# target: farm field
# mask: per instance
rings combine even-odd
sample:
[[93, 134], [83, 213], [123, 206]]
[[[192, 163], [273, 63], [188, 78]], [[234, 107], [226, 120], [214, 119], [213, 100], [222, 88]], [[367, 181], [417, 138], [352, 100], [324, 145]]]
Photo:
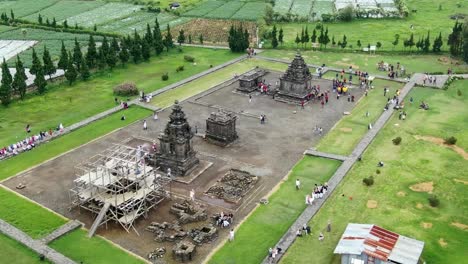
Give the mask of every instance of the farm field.
[[[305, 208], [304, 198], [306, 194], [315, 183], [319, 183], [326, 182], [340, 165], [339, 161], [306, 156], [295, 165], [287, 179], [282, 182], [278, 190], [269, 197], [269, 202], [267, 206], [259, 205], [253, 212], [240, 226], [236, 231], [235, 240], [232, 244], [227, 242], [212, 256], [208, 263], [212, 264], [231, 263], [260, 263], [267, 256], [269, 248], [273, 246], [277, 242]], [[294, 181], [299, 178], [304, 188], [298, 191], [294, 190]]]
[[236, 20], [253, 20], [253, 18], [257, 18], [262, 14], [265, 9], [267, 4], [263, 2], [248, 2], [243, 5], [241, 9], [236, 12], [231, 18], [231, 19]]
[[[252, 20], [254, 21], [263, 16], [266, 5], [266, 2], [251, 2], [235, 1], [209, 0], [198, 5], [194, 8], [182, 14], [182, 16], [204, 18], [227, 19], [248, 20]], [[238, 12], [242, 10], [250, 10], [246, 12], [250, 15], [245, 14]]]
[[[159, 57], [153, 57], [150, 62], [137, 65], [129, 65], [125, 68], [118, 68], [111, 72], [107, 71], [95, 75], [91, 80], [84, 82], [78, 82], [71, 86], [65, 83], [49, 84], [49, 91], [43, 96], [33, 95], [23, 101], [15, 101], [7, 108], [0, 108], [0, 146], [11, 144], [27, 136], [23, 127], [27, 124], [31, 124], [33, 133], [37, 133], [41, 130], [48, 130], [55, 127], [60, 123], [67, 126], [115, 106], [113, 91], [113, 87], [124, 82], [134, 82], [139, 89], [148, 93], [208, 69], [212, 65], [217, 65], [239, 56], [226, 50], [216, 50], [185, 47], [182, 54], [174, 50], [168, 54], [164, 53]], [[196, 59], [197, 65], [183, 61], [184, 55], [191, 55]], [[162, 73], [169, 73], [169, 81], [161, 81]], [[185, 67], [184, 71], [176, 73], [176, 68], [181, 65]], [[2, 164], [0, 170], [7, 169]], [[23, 115], [14, 115], [19, 111]], [[0, 175], [5, 176], [1, 171]]]
[[14, 10], [15, 17], [20, 18], [33, 14], [37, 12], [55, 4], [59, 0], [36, 0], [32, 1], [28, 0], [18, 0], [16, 1], [2, 1], [0, 5], [0, 13], [6, 12], [4, 13], [10, 14], [10, 10]]
[[[302, 51], [301, 53], [307, 63], [319, 65], [325, 64], [332, 67], [347, 69], [350, 65], [354, 68], [374, 74], [385, 75], [386, 73], [377, 69], [377, 64], [382, 61], [396, 65], [397, 62], [404, 66], [408, 74], [419, 72], [440, 73], [446, 73], [448, 68], [452, 68], [454, 72], [468, 72], [468, 65], [464, 64], [458, 60], [449, 58], [445, 55], [393, 55], [382, 54], [370, 55], [363, 53], [343, 53], [310, 51]], [[289, 51], [283, 50], [281, 51], [267, 50], [261, 53], [261, 56], [270, 57], [288, 60], [293, 60], [296, 51]]]
[[311, 12], [314, 2], [309, 0], [294, 0], [293, 4], [291, 8], [291, 12], [298, 15], [299, 17], [303, 17], [308, 18]]
[[273, 9], [276, 12], [281, 14], [285, 14], [289, 12], [293, 4], [294, 0], [276, 0], [275, 3], [275, 5]]
[[[411, 13], [409, 17], [402, 19], [356, 19], [350, 22], [344, 22], [324, 23], [329, 30], [329, 37], [335, 36], [336, 43], [343, 38], [343, 34], [346, 34], [348, 45], [352, 45], [354, 49], [357, 49], [357, 40], [360, 40], [363, 46], [367, 46], [368, 43], [374, 45], [378, 42], [382, 43], [380, 50], [390, 51], [394, 50], [392, 43], [394, 39], [395, 34], [399, 34], [400, 38], [399, 43], [394, 49], [400, 51], [404, 50], [403, 41], [409, 37], [412, 32], [416, 40], [426, 34], [430, 30], [431, 38], [431, 46], [435, 37], [441, 32], [444, 44], [442, 50], [448, 50], [447, 39], [456, 20], [449, 19], [451, 15], [461, 12], [468, 7], [468, 3], [459, 8], [457, 6], [457, 2], [437, 0], [407, 0], [407, 5], [410, 10], [417, 10], [417, 13]], [[301, 29], [307, 25], [310, 31], [315, 27], [316, 23], [279, 23], [276, 27], [283, 27], [285, 46], [289, 48], [295, 48], [296, 44], [294, 42], [296, 35], [301, 33]], [[439, 5], [443, 6], [442, 10], [438, 10]], [[347, 51], [353, 51], [348, 46]], [[414, 29], [409, 29], [412, 24]]]
[[207, 14], [204, 15], [205, 18], [216, 18], [227, 19], [233, 16], [244, 4], [243, 2], [234, 1], [231, 1], [227, 2], [221, 6], [215, 9], [214, 9]]
[[[37, 12], [33, 14], [21, 18], [29, 20], [33, 22], [37, 22], [39, 14], [40, 14], [45, 22], [47, 18], [51, 22], [54, 17], [58, 23], [64, 20], [77, 14], [85, 12], [96, 8], [105, 4], [105, 1], [94, 1], [72, 0], [61, 0], [52, 5]], [[69, 24], [70, 26], [74, 26], [74, 24]]]
[[[417, 137], [445, 138], [453, 135], [458, 139], [456, 145], [465, 151], [468, 147], [468, 136], [466, 124], [467, 108], [463, 107], [467, 102], [466, 88], [467, 80], [455, 82], [446, 90], [423, 88], [414, 88], [408, 96], [412, 96], [415, 102], [425, 101], [429, 103], [431, 108], [427, 111], [418, 109], [417, 104], [409, 105], [405, 110], [408, 114], [406, 121], [400, 121], [395, 113], [362, 157], [362, 161], [355, 165], [322, 208], [309, 224], [312, 228], [312, 236], [297, 239], [283, 258], [281, 263], [318, 263], [340, 263], [339, 256], [332, 253], [345, 228], [348, 223], [370, 223], [425, 242], [422, 258], [433, 263], [462, 263], [466, 256], [463, 249], [468, 242], [466, 231], [468, 202], [466, 194], [468, 178], [464, 172], [468, 163], [466, 157], [443, 145], [439, 145], [435, 139], [422, 140]], [[439, 207], [431, 207], [428, 202], [429, 192], [441, 199]], [[376, 182], [370, 188], [363, 185], [362, 178], [373, 174]], [[376, 174], [376, 163], [382, 160], [385, 164], [380, 174]], [[395, 146], [391, 140], [399, 135], [402, 139], [400, 146]], [[324, 232], [328, 220], [332, 221], [332, 233]], [[321, 230], [326, 237], [321, 244], [317, 238]], [[375, 201], [372, 209], [367, 206], [368, 201]], [[304, 250], [312, 248], [320, 250]], [[347, 196], [353, 196], [352, 201]]]
[[15, 260], [15, 263], [20, 264], [35, 264], [50, 263], [49, 261], [43, 262], [45, 261], [40, 261], [38, 255], [34, 252], [18, 242], [1, 233], [0, 234], [0, 245], [2, 246], [2, 250], [0, 252], [0, 259], [5, 260]]
[[134, 12], [136, 12], [141, 9], [142, 6], [135, 5], [126, 3], [119, 3], [111, 2], [106, 4], [92, 10], [82, 13], [78, 14], [67, 19], [69, 25], [75, 25], [75, 23], [81, 26], [90, 28], [95, 25], [102, 24], [106, 22], [121, 18], [128, 16]]

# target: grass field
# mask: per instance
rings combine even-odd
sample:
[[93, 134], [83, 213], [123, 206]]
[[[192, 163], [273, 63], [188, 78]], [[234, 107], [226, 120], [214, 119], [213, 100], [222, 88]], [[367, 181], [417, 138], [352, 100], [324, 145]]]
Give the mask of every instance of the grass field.
[[48, 261], [40, 261], [38, 254], [37, 254], [18, 242], [12, 239], [7, 236], [0, 233], [0, 244], [2, 248], [0, 252], [0, 260], [14, 260], [14, 263], [19, 264], [36, 264], [51, 263]]
[[[378, 41], [382, 43], [380, 50], [386, 50], [391, 51], [393, 48], [392, 42], [396, 33], [400, 35], [399, 43], [395, 49], [400, 51], [404, 50], [403, 41], [408, 38], [412, 32], [416, 41], [423, 35], [430, 31], [431, 35], [431, 46], [435, 36], [441, 32], [444, 40], [443, 50], [449, 50], [446, 41], [450, 33], [455, 21], [450, 19], [450, 16], [457, 13], [461, 13], [468, 8], [468, 3], [464, 1], [424, 0], [406, 0], [409, 10], [417, 10], [417, 13], [411, 13], [408, 18], [400, 19], [365, 19], [355, 20], [351, 22], [346, 22], [324, 23], [329, 29], [329, 35], [330, 39], [334, 36], [337, 43], [346, 33], [348, 45], [352, 45], [356, 50], [357, 46], [357, 40], [361, 40], [362, 46], [367, 46], [367, 44], [375, 45]], [[276, 27], [282, 27], [284, 32], [284, 40], [287, 47], [292, 48], [296, 47], [294, 41], [297, 33], [300, 35], [302, 27], [305, 27], [306, 23], [281, 23]], [[287, 4], [275, 5], [275, 11], [287, 7]], [[309, 29], [315, 27], [315, 23], [307, 23]], [[460, 3], [462, 7], [458, 8], [456, 3]], [[414, 29], [409, 29], [412, 24]], [[443, 7], [439, 11], [439, 5]], [[281, 3], [289, 1], [282, 0]], [[413, 47], [413, 51], [417, 48]]]
[[[388, 96], [393, 96], [397, 90], [402, 88], [404, 84], [382, 80], [375, 80], [373, 83], [374, 89], [370, 89], [367, 97], [363, 97], [352, 110], [350, 115], [345, 116], [336, 124], [334, 128], [322, 138], [317, 146], [318, 150], [325, 152], [345, 155], [349, 155], [362, 138], [368, 131], [368, 124], [376, 121], [381, 114], [388, 98], [383, 96], [383, 88], [387, 87], [389, 90]], [[366, 117], [366, 112], [369, 111], [369, 117]], [[336, 100], [332, 96], [331, 100]]]
[[[133, 122], [148, 116], [152, 113], [150, 110], [145, 109], [135, 106], [133, 106], [122, 112], [118, 112], [88, 125], [45, 144], [39, 146], [35, 149], [4, 161], [1, 161], [0, 172], [0, 180], [5, 179], [18, 173], [67, 151], [77, 147], [114, 130], [127, 125]], [[125, 114], [126, 119], [124, 122], [120, 120], [121, 114]]]
[[45, 209], [34, 203], [30, 202], [23, 198], [8, 190], [4, 189], [4, 187], [0, 187], [0, 217], [1, 219], [18, 228], [33, 238], [36, 239], [46, 235], [65, 223], [67, 223], [65, 219]]
[[[61, 0], [54, 4], [33, 14], [23, 17], [23, 19], [26, 19], [36, 23], [38, 20], [39, 13], [42, 17], [44, 22], [48, 18], [51, 23], [54, 17], [58, 23], [68, 18], [76, 15], [96, 8], [105, 4], [105, 2], [101, 1], [94, 1], [72, 0]], [[74, 26], [74, 24], [69, 24], [70, 26]]]
[[262, 60], [250, 59], [234, 64], [191, 82], [166, 92], [158, 96], [152, 100], [152, 104], [161, 108], [167, 107], [173, 104], [176, 99], [180, 101], [188, 98], [204, 91], [231, 78], [236, 74], [241, 74], [250, 70], [258, 66], [262, 68], [270, 69], [280, 71], [285, 71], [287, 67], [287, 64], [269, 62]]
[[81, 230], [76, 230], [52, 242], [49, 246], [75, 261], [78, 263], [93, 263], [97, 264], [118, 263], [134, 264], [139, 263], [146, 263], [142, 260], [135, 257], [121, 250], [107, 241], [98, 236], [88, 238], [85, 230], [79, 229]]
[[[49, 91], [42, 96], [32, 95], [23, 101], [16, 101], [7, 108], [0, 107], [0, 145], [2, 146], [13, 143], [28, 136], [23, 128], [29, 123], [32, 127], [32, 132], [37, 133], [41, 130], [48, 130], [55, 127], [60, 123], [67, 126], [115, 106], [113, 93], [112, 89], [117, 85], [126, 82], [134, 82], [141, 91], [150, 92], [171, 84], [208, 69], [210, 65], [217, 65], [239, 56], [226, 50], [215, 50], [185, 47], [182, 53], [172, 51], [159, 57], [153, 57], [150, 62], [137, 65], [132, 64], [124, 68], [116, 68], [113, 72], [107, 71], [94, 75], [91, 80], [84, 82], [78, 82], [71, 86], [65, 83], [50, 85]], [[196, 58], [197, 65], [183, 61], [184, 55], [190, 55]], [[161, 77], [165, 72], [169, 72], [169, 81], [162, 81]], [[176, 68], [181, 65], [185, 67], [184, 71], [176, 73]], [[14, 113], [21, 113], [20, 116]]]
[[[209, 263], [213, 264], [223, 263], [223, 264], [246, 263], [259, 263], [268, 255], [268, 249], [276, 244], [277, 242], [305, 208], [304, 197], [316, 183], [322, 183], [328, 180], [333, 174], [340, 164], [338, 161], [306, 156], [300, 162], [296, 164], [287, 180], [281, 183], [279, 189], [270, 196], [268, 205], [263, 205], [257, 208], [240, 226], [236, 231], [235, 242], [224, 244], [221, 249], [214, 254]], [[300, 191], [295, 191], [295, 180], [299, 178], [303, 187]]]
[[[444, 55], [390, 55], [386, 54], [382, 55], [378, 54], [374, 55], [370, 55], [362, 53], [338, 53], [313, 51], [301, 51], [301, 53], [307, 63], [319, 65], [325, 64], [328, 66], [345, 69], [352, 65], [354, 69], [358, 69], [362, 71], [366, 71], [372, 74], [384, 75], [387, 73], [378, 70], [377, 66], [378, 62], [383, 61], [395, 65], [399, 62], [406, 70], [407, 74], [427, 72], [431, 73], [438, 72], [445, 74], [448, 68], [452, 68], [456, 72], [468, 72], [468, 65], [452, 59]], [[276, 50], [267, 50], [261, 53], [261, 56], [277, 58], [289, 60], [293, 60], [296, 51]]]
[[[466, 118], [468, 114], [467, 103], [467, 89], [468, 81], [457, 81], [447, 91], [424, 88], [416, 88], [408, 95], [415, 98], [415, 103], [424, 100], [430, 104], [431, 109], [427, 111], [420, 110], [416, 105], [407, 107], [408, 118], [404, 121], [398, 120], [398, 116], [394, 115], [363, 156], [363, 161], [356, 164], [327, 202], [311, 222], [312, 236], [296, 240], [283, 259], [281, 263], [340, 263], [338, 256], [332, 253], [348, 222], [376, 224], [393, 231], [425, 242], [423, 260], [432, 263], [463, 263], [467, 257], [464, 249], [468, 241], [466, 233], [468, 203], [467, 188], [468, 176], [464, 172], [468, 164], [467, 160], [451, 149], [431, 142], [416, 139], [415, 136], [430, 136], [443, 138], [454, 135], [458, 140], [456, 144], [464, 150], [468, 149], [468, 134]], [[410, 189], [414, 184], [433, 182], [432, 193], [439, 197], [441, 205], [436, 208], [430, 207], [427, 200], [429, 194], [425, 192], [417, 192]], [[329, 219], [332, 223], [332, 233], [324, 232], [325, 239], [322, 244], [317, 240], [320, 231], [324, 230]], [[367, 187], [362, 184], [362, 178], [373, 174], [376, 180], [373, 186]], [[381, 174], [375, 174], [377, 161], [382, 161], [386, 164], [381, 170]], [[403, 137], [400, 146], [394, 146], [391, 140], [397, 136]], [[371, 209], [366, 206], [369, 200], [377, 201], [377, 208]], [[462, 96], [457, 95], [457, 90], [461, 90]], [[454, 223], [463, 224], [457, 227]], [[353, 196], [352, 201], [347, 196]]]

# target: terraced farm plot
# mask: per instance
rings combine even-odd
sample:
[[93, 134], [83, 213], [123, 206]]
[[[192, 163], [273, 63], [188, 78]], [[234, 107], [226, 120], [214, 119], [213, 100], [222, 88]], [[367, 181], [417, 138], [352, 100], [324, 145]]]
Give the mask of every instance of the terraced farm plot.
[[241, 9], [244, 4], [244, 2], [235, 1], [231, 1], [213, 10], [203, 17], [210, 18], [228, 19], [230, 18], [239, 10]]
[[43, 17], [44, 21], [47, 17], [51, 21], [54, 17], [58, 21], [62, 21], [68, 18], [76, 15], [100, 7], [106, 3], [102, 1], [88, 1], [66, 0], [67, 1], [62, 0], [53, 5], [23, 18], [31, 21], [36, 22], [39, 14]]
[[309, 0], [294, 0], [293, 4], [291, 8], [291, 13], [296, 14], [300, 17], [308, 18], [313, 5], [313, 2]]
[[59, 0], [20, 0], [18, 1], [5, 1], [0, 4], [0, 13], [6, 12], [9, 16], [11, 10], [13, 10], [16, 18], [21, 18], [37, 12], [54, 4]]
[[0, 60], [4, 60], [2, 59], [8, 60], [11, 58], [15, 57], [16, 55], [29, 48], [36, 44], [36, 41], [29, 41], [9, 40], [0, 40]]
[[281, 14], [285, 14], [288, 13], [292, 5], [294, 0], [278, 0], [275, 2], [274, 11], [279, 13]]
[[103, 24], [110, 21], [126, 17], [142, 8], [142, 6], [135, 5], [123, 3], [109, 3], [94, 9], [77, 15], [69, 18], [68, 21], [69, 25], [73, 25], [77, 24], [84, 27], [93, 27], [94, 25]]
[[322, 14], [332, 14], [334, 11], [334, 6], [333, 2], [329, 1], [315, 1], [313, 7], [311, 15], [313, 20], [321, 19]]
[[202, 17], [210, 12], [215, 9], [221, 6], [226, 3], [223, 1], [209, 1], [205, 2], [191, 10], [183, 14], [184, 16], [201, 17]]
[[230, 18], [232, 19], [237, 20], [256, 20], [264, 15], [264, 11], [266, 7], [267, 3], [259, 2], [248, 2]]

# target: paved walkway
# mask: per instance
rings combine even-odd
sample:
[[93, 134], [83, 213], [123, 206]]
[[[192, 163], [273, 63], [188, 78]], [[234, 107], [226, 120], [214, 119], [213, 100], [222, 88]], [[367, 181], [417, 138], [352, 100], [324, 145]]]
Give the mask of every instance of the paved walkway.
[[[301, 228], [304, 224], [309, 222], [337, 187], [344, 177], [367, 148], [380, 130], [381, 130], [393, 114], [393, 110], [388, 110], [383, 112], [372, 128], [361, 140], [351, 154], [341, 165], [330, 179], [328, 182], [329, 186], [329, 191], [324, 195], [323, 199], [318, 199], [312, 206], [308, 206], [275, 246], [283, 249], [285, 253], [296, 239], [296, 231]], [[405, 97], [415, 85], [417, 77], [413, 77], [402, 89], [400, 94], [400, 98], [402, 101]], [[276, 259], [269, 259], [267, 252], [264, 252], [266, 256], [262, 263], [265, 264], [272, 263], [276, 263], [282, 258], [283, 254], [278, 255]]]
[[80, 222], [76, 220], [73, 220], [68, 222], [61, 226], [45, 237], [40, 239], [40, 242], [46, 245], [53, 241], [54, 240], [74, 230], [83, 226], [83, 223]]
[[314, 156], [321, 157], [329, 159], [344, 161], [348, 159], [348, 157], [340, 155], [328, 153], [322, 152], [316, 150], [311, 148], [311, 149], [306, 150], [304, 153], [304, 155]]
[[20, 230], [4, 221], [0, 219], [0, 231], [11, 238], [17, 241], [26, 246], [35, 252], [40, 255], [44, 255], [47, 259], [54, 263], [59, 264], [75, 264], [75, 262], [41, 242], [40, 240], [35, 240], [30, 237]]

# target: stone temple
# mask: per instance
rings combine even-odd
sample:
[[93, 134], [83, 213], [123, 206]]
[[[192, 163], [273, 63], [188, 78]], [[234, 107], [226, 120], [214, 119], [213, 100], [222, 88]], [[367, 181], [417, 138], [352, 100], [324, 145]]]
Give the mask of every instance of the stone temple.
[[240, 76], [239, 81], [239, 86], [237, 89], [238, 91], [246, 93], [250, 93], [253, 92], [258, 89], [258, 84], [262, 81], [262, 77], [266, 74], [266, 71], [261, 69], [255, 69], [255, 70], [244, 74]]
[[172, 112], [170, 115], [170, 120], [167, 124], [164, 132], [160, 134], [159, 138], [160, 144], [159, 152], [155, 154], [156, 164], [160, 169], [161, 171], [166, 172], [170, 167], [172, 176], [185, 176], [190, 173], [195, 166], [199, 163], [199, 159], [196, 157], [196, 153], [193, 148], [191, 142], [194, 135], [182, 109], [177, 100], [172, 108]]
[[285, 74], [280, 78], [280, 86], [278, 90], [276, 99], [280, 101], [292, 102], [296, 103], [301, 101], [305, 99], [310, 92], [312, 88], [311, 82], [312, 76], [304, 60], [298, 52], [290, 65], [289, 65], [287, 70]]
[[205, 139], [215, 144], [225, 146], [230, 143], [236, 140], [238, 137], [236, 130], [236, 121], [237, 117], [231, 113], [222, 110], [220, 111], [211, 113], [210, 117], [206, 121], [206, 128]]

